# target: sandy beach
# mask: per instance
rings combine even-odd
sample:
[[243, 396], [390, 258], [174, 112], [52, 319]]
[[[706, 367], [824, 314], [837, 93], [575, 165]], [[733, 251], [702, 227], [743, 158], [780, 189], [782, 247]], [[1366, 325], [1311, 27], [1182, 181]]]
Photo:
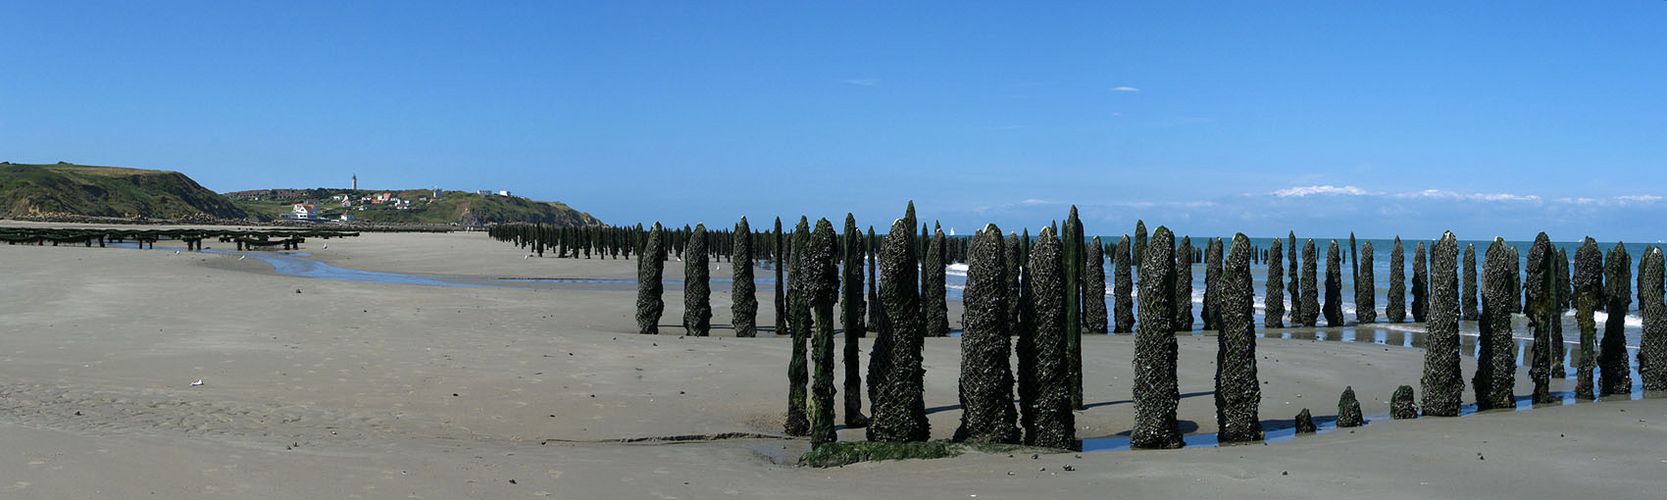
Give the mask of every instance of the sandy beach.
[[[728, 285], [714, 286], [714, 337], [681, 337], [681, 287], [668, 284], [661, 336], [636, 335], [633, 308], [635, 260], [538, 258], [479, 233], [367, 235], [305, 244], [307, 258], [345, 269], [426, 276], [473, 287], [346, 281], [282, 275], [264, 260], [228, 253], [176, 253], [167, 241], [150, 250], [0, 245], [0, 498], [916, 498], [1287, 497], [1646, 498], [1667, 466], [1667, 400], [1620, 400], [1368, 425], [1260, 445], [1031, 455], [973, 453], [950, 459], [867, 463], [828, 470], [793, 466], [807, 441], [781, 438], [789, 341], [768, 332], [747, 340], [731, 336]], [[1418, 389], [1424, 351], [1387, 343], [1267, 339], [1258, 343], [1264, 427], [1283, 427], [1304, 407], [1323, 419], [1335, 414], [1338, 395], [1348, 385], [1358, 391], [1366, 415], [1387, 415], [1389, 395], [1402, 383]], [[1131, 428], [1132, 336], [1091, 336], [1083, 339], [1085, 410], [1076, 416], [1079, 438], [1115, 437]], [[1214, 431], [1214, 336], [1180, 337], [1181, 429], [1200, 436]], [[926, 340], [926, 396], [935, 438], [949, 438], [957, 425], [958, 338]], [[770, 285], [760, 285], [760, 325], [773, 325]], [[1518, 369], [1516, 395], [1530, 393], [1526, 369]], [[681, 263], [666, 266], [667, 282], [682, 279]], [[719, 262], [712, 276], [728, 278], [729, 262]], [[1553, 391], [1571, 390], [1573, 379], [1553, 381]], [[861, 440], [861, 430], [842, 430], [840, 439]], [[1466, 379], [1476, 366], [1464, 358]]]

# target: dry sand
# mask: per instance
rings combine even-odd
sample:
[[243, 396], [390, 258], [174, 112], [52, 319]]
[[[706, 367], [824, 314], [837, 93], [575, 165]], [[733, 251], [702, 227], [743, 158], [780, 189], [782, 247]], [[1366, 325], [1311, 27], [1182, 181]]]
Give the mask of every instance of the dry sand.
[[[739, 433], [779, 434], [785, 402], [788, 341], [773, 335], [738, 340], [725, 328], [708, 338], [680, 337], [681, 289], [668, 285], [662, 336], [635, 335], [633, 286], [538, 285], [480, 289], [336, 281], [277, 275], [260, 259], [164, 250], [151, 251], [65, 247], [0, 246], [0, 498], [600, 498], [741, 498], [1328, 497], [1649, 497], [1667, 464], [1667, 400], [1617, 401], [1453, 418], [1380, 423], [1267, 445], [1157, 451], [1007, 456], [975, 453], [943, 460], [868, 463], [829, 470], [775, 464], [804, 450], [804, 441], [768, 437], [627, 444], [618, 439]], [[1282, 426], [1302, 408], [1332, 416], [1343, 387], [1354, 386], [1368, 415], [1388, 413], [1388, 397], [1401, 383], [1419, 387], [1422, 350], [1373, 344], [1267, 339], [1258, 345], [1265, 422]], [[380, 234], [308, 244], [305, 251], [334, 266], [481, 281], [504, 277], [633, 279], [634, 261], [537, 258], [478, 233]], [[1078, 413], [1079, 437], [1112, 436], [1129, 430], [1132, 338], [1084, 338], [1086, 411]], [[1213, 336], [1181, 337], [1180, 418], [1190, 432], [1213, 432]], [[936, 437], [948, 437], [957, 425], [957, 338], [926, 341], [926, 400]], [[728, 325], [727, 286], [714, 288], [714, 324]], [[771, 325], [770, 286], [760, 286], [761, 325]], [[667, 279], [681, 278], [680, 262], [667, 264]], [[1520, 370], [1517, 394], [1529, 393]], [[729, 276], [727, 261], [712, 274]]]

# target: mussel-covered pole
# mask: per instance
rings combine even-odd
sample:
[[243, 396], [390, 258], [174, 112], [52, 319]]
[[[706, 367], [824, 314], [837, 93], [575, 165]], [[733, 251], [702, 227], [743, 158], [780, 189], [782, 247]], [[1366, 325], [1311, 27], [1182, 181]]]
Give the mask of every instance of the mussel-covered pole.
[[775, 217], [772, 242], [774, 247], [772, 258], [775, 276], [774, 293], [774, 316], [775, 334], [780, 335], [789, 334], [786, 295], [786, 288], [787, 284], [784, 273], [787, 266], [786, 261], [787, 244], [780, 217]]
[[1357, 322], [1361, 324], [1376, 323], [1375, 292], [1374, 247], [1372, 241], [1366, 241], [1362, 245], [1357, 264], [1358, 270], [1354, 283]]
[[1398, 235], [1394, 240], [1391, 253], [1389, 275], [1388, 293], [1385, 311], [1385, 317], [1388, 322], [1395, 323], [1405, 322], [1406, 309], [1405, 296], [1406, 298], [1404, 247]]
[[733, 254], [731, 259], [733, 280], [732, 292], [732, 322], [737, 337], [756, 337], [756, 318], [758, 305], [754, 278], [752, 242], [753, 236], [746, 217], [742, 217], [735, 229], [732, 246]]
[[875, 330], [883, 320], [883, 315], [877, 291], [878, 281], [876, 272], [878, 268], [877, 259], [879, 241], [872, 225], [868, 227], [864, 246], [867, 250], [867, 264], [868, 268], [867, 285], [867, 325], [870, 330]]
[[1513, 385], [1514, 381], [1515, 351], [1512, 335], [1510, 305], [1517, 297], [1510, 276], [1516, 272], [1516, 261], [1502, 238], [1496, 238], [1487, 250], [1483, 267], [1482, 300], [1482, 313], [1480, 321], [1478, 367], [1472, 382], [1476, 396], [1478, 409], [1483, 410], [1514, 407]]
[[1017, 233], [1011, 233], [1006, 237], [1004, 259], [1006, 266], [1004, 277], [1006, 281], [1007, 291], [1007, 321], [1010, 335], [1020, 336], [1021, 314], [1021, 272], [1023, 255], [1020, 241]]
[[661, 225], [656, 223], [647, 237], [643, 252], [644, 257], [639, 258], [638, 264], [639, 278], [639, 291], [637, 301], [637, 320], [640, 334], [657, 334], [659, 321], [664, 311], [663, 290], [663, 275], [665, 255]]
[[838, 251], [838, 239], [830, 222], [825, 218], [818, 221], [803, 258], [807, 297], [813, 311], [815, 327], [812, 342], [812, 357], [815, 363], [815, 373], [812, 385], [812, 400], [810, 408], [811, 440], [813, 447], [837, 440], [834, 428], [835, 414], [834, 410], [836, 391], [834, 385], [834, 307], [839, 298], [839, 274], [836, 258]]
[[1143, 220], [1137, 220], [1134, 235], [1133, 246], [1131, 250], [1131, 256], [1137, 267], [1140, 266], [1144, 259], [1144, 252], [1148, 244], [1148, 232]]
[[1038, 407], [1037, 375], [1038, 349], [1037, 349], [1034, 270], [1031, 264], [1034, 255], [1029, 230], [1024, 229], [1019, 239], [1018, 257], [1024, 264], [1019, 267], [1019, 309], [1016, 321], [1012, 323], [1015, 339], [1014, 348], [1016, 360], [1015, 386], [1019, 401], [1020, 416], [1020, 426], [1025, 432], [1024, 443], [1030, 443], [1035, 431], [1033, 420]]
[[1638, 285], [1639, 308], [1643, 321], [1643, 330], [1637, 360], [1642, 384], [1647, 394], [1658, 395], [1667, 389], [1667, 306], [1664, 302], [1664, 264], [1663, 253], [1660, 248], [1650, 247], [1642, 257], [1639, 268]]
[[866, 432], [868, 440], [892, 442], [924, 441], [930, 437], [930, 426], [925, 414], [922, 357], [924, 327], [919, 306], [919, 263], [911, 216], [894, 222], [880, 249], [880, 300], [885, 318], [877, 331], [873, 352], [870, 358], [870, 380], [880, 391], [879, 395], [871, 393], [871, 420]]
[[864, 260], [868, 252], [865, 237], [857, 225], [853, 215], [848, 213], [845, 221], [842, 239], [842, 282], [841, 313], [844, 330], [843, 352], [844, 421], [847, 428], [858, 428], [867, 426], [867, 418], [862, 412], [860, 353], [859, 339], [866, 336], [867, 325], [865, 319], [867, 307], [864, 295]]
[[1133, 281], [1131, 247], [1131, 240], [1125, 234], [1114, 247], [1114, 329], [1114, 333], [1132, 333], [1135, 323], [1133, 296]]
[[1317, 427], [1309, 409], [1303, 408], [1294, 419], [1295, 434], [1312, 434], [1317, 432]]
[[1530, 361], [1529, 373], [1534, 386], [1532, 397], [1532, 404], [1548, 404], [1556, 402], [1550, 395], [1550, 383], [1551, 365], [1562, 361], [1553, 359], [1551, 324], [1560, 321], [1560, 316], [1553, 303], [1556, 297], [1555, 252], [1546, 233], [1542, 232], [1536, 236], [1528, 254], [1525, 285], [1525, 312], [1533, 338], [1529, 357]]
[[1085, 248], [1086, 253], [1084, 261], [1084, 290], [1082, 294], [1084, 307], [1084, 329], [1087, 334], [1106, 334], [1108, 330], [1108, 315], [1106, 303], [1106, 280], [1104, 247], [1100, 238], [1096, 236], [1089, 241]]
[[1425, 416], [1459, 416], [1464, 387], [1460, 364], [1460, 352], [1457, 266], [1458, 252], [1456, 237], [1450, 232], [1446, 232], [1433, 248], [1432, 257], [1433, 280], [1431, 317], [1427, 323], [1427, 332], [1424, 371], [1421, 382], [1423, 394], [1422, 406]]
[[788, 411], [783, 431], [790, 436], [807, 436], [810, 431], [806, 387], [809, 377], [806, 356], [811, 334], [812, 320], [807, 292], [814, 288], [808, 281], [810, 277], [806, 270], [806, 255], [809, 250], [809, 230], [807, 218], [802, 217], [790, 239], [787, 265], [789, 269], [788, 318], [791, 335], [790, 361], [788, 378], [790, 383]]
[[1249, 263], [1252, 250], [1248, 239], [1243, 233], [1235, 234], [1223, 274], [1221, 291], [1217, 298], [1220, 319], [1215, 387], [1219, 440], [1224, 443], [1235, 442], [1259, 441], [1264, 438], [1259, 419], [1260, 387], [1256, 364], [1256, 345], [1254, 318], [1254, 288]]
[[[1191, 243], [1190, 237], [1181, 237], [1179, 245], [1175, 254], [1175, 263], [1176, 275], [1175, 296], [1172, 303], [1176, 312], [1175, 321], [1172, 327], [1176, 331], [1192, 331], [1194, 323], [1192, 296], [1193, 280], [1191, 271], [1194, 260], [1194, 249]], [[1130, 303], [1131, 315], [1129, 319], [1131, 332], [1134, 324], [1133, 312], [1132, 281], [1131, 282]], [[1138, 260], [1131, 256], [1131, 262], [1138, 264]]]
[[1463, 287], [1461, 291], [1461, 319], [1468, 321], [1477, 321], [1480, 317], [1478, 302], [1478, 275], [1476, 270], [1477, 262], [1474, 244], [1467, 244], [1464, 251], [1463, 260]]
[[947, 308], [946, 261], [945, 235], [940, 226], [935, 228], [926, 246], [926, 251], [921, 268], [925, 275], [922, 282], [922, 302], [925, 321], [925, 335], [929, 337], [946, 337], [950, 332]]
[[1631, 393], [1633, 384], [1631, 380], [1625, 335], [1625, 321], [1631, 302], [1631, 259], [1623, 243], [1616, 243], [1606, 258], [1606, 287], [1605, 300], [1607, 317], [1598, 360], [1600, 374], [1599, 381], [1599, 396], [1626, 395]]
[[1357, 297], [1361, 291], [1358, 289], [1360, 277], [1359, 269], [1360, 269], [1356, 238], [1355, 234], [1351, 231], [1349, 235], [1349, 261], [1351, 265], [1351, 279], [1356, 287], [1355, 294]]
[[1426, 259], [1425, 246], [1423, 242], [1419, 242], [1415, 250], [1412, 280], [1412, 295], [1413, 299], [1411, 305], [1413, 317], [1416, 322], [1423, 322], [1427, 321], [1429, 281]]
[[1067, 339], [1074, 335], [1066, 330], [1066, 297], [1070, 294], [1064, 283], [1065, 268], [1061, 243], [1049, 226], [1042, 230], [1030, 255], [1028, 280], [1032, 304], [1029, 309], [1033, 314], [1030, 351], [1035, 396], [1025, 409], [1027, 425], [1023, 443], [1033, 446], [1066, 449], [1076, 446], [1072, 403]]
[[1288, 234], [1286, 247], [1289, 253], [1289, 260], [1286, 271], [1288, 281], [1287, 286], [1287, 291], [1290, 297], [1290, 317], [1292, 326], [1301, 326], [1302, 320], [1300, 290], [1300, 275], [1299, 271], [1300, 251], [1293, 231]]
[[1264, 328], [1284, 328], [1283, 317], [1284, 313], [1283, 252], [1281, 240], [1274, 237], [1267, 251], [1267, 273], [1265, 283], [1265, 295]]
[[1336, 421], [1336, 425], [1340, 428], [1358, 427], [1364, 424], [1361, 408], [1355, 393], [1352, 389], [1352, 386], [1347, 386], [1340, 397], [1338, 415]]
[[[1526, 296], [1523, 290], [1522, 276], [1520, 272], [1510, 274], [1510, 287], [1513, 293], [1513, 300], [1509, 302], [1510, 312], [1514, 314], [1524, 312], [1523, 308]], [[1513, 262], [1520, 262], [1522, 257], [1518, 249], [1514, 246], [1508, 246], [1507, 248], [1511, 255]]]
[[685, 303], [684, 326], [688, 336], [705, 336], [709, 334], [711, 316], [709, 266], [707, 243], [707, 232], [703, 224], [697, 224], [685, 249]]
[[1400, 385], [1392, 395], [1391, 404], [1391, 418], [1396, 420], [1417, 418], [1418, 414], [1413, 388], [1408, 385]]
[[1068, 362], [1069, 384], [1072, 408], [1079, 410], [1083, 409], [1081, 372], [1082, 362], [1081, 350], [1083, 282], [1084, 264], [1083, 260], [1084, 240], [1084, 230], [1076, 207], [1073, 205], [1065, 222], [1061, 229], [1062, 260], [1065, 307], [1064, 313], [1068, 352], [1067, 357]]
[[1304, 244], [1302, 255], [1303, 259], [1301, 283], [1302, 287], [1302, 314], [1300, 326], [1307, 327], [1317, 326], [1317, 320], [1321, 312], [1320, 307], [1317, 274], [1317, 255], [1315, 243], [1312, 239], [1307, 239]]
[[1328, 247], [1326, 280], [1325, 285], [1325, 303], [1323, 311], [1328, 327], [1343, 326], [1345, 322], [1341, 305], [1341, 267], [1339, 246], [1337, 240], [1331, 240]]
[[1131, 447], [1139, 449], [1170, 449], [1184, 446], [1176, 417], [1179, 395], [1176, 369], [1178, 347], [1172, 326], [1175, 274], [1175, 259], [1173, 255], [1173, 236], [1167, 228], [1159, 226], [1147, 247], [1139, 276], [1140, 286], [1137, 332], [1135, 345], [1133, 398], [1135, 403], [1136, 421], [1131, 434]]
[[1568, 255], [1564, 249], [1558, 247], [1555, 262], [1555, 281], [1554, 288], [1557, 294], [1555, 300], [1556, 314], [1559, 320], [1551, 322], [1552, 328], [1553, 367], [1552, 372], [1552, 377], [1558, 379], [1566, 378], [1567, 374], [1566, 351], [1563, 329], [1563, 323], [1560, 319], [1570, 308], [1573, 301], [1572, 280], [1569, 275], [1570, 267]]
[[969, 250], [967, 282], [963, 294], [964, 312], [959, 390], [962, 412], [961, 423], [954, 436], [955, 441], [994, 443], [1017, 443], [1019, 439], [1013, 402], [1013, 378], [1009, 363], [1010, 357], [1007, 302], [1008, 298], [1006, 252], [1000, 229], [991, 223], [974, 236]]
[[[1355, 246], [1354, 232], [1349, 232], [1349, 278], [1359, 285], [1360, 281], [1360, 258], [1359, 247]], [[1355, 295], [1360, 295], [1360, 290], [1355, 290]]]
[[[1201, 315], [1204, 330], [1213, 331], [1219, 328], [1218, 320], [1219, 314], [1216, 304], [1219, 295], [1220, 285], [1220, 276], [1223, 266], [1223, 246], [1220, 238], [1210, 238], [1206, 245], [1204, 261], [1205, 269], [1205, 287]], [[1188, 299], [1190, 303], [1190, 290], [1188, 290]]]
[[1595, 351], [1597, 339], [1595, 312], [1604, 302], [1603, 276], [1604, 272], [1603, 255], [1592, 238], [1587, 237], [1574, 256], [1573, 283], [1576, 307], [1576, 319], [1580, 329], [1580, 344], [1576, 366], [1577, 370], [1576, 397], [1583, 399], [1595, 399], [1593, 371], [1597, 360]]

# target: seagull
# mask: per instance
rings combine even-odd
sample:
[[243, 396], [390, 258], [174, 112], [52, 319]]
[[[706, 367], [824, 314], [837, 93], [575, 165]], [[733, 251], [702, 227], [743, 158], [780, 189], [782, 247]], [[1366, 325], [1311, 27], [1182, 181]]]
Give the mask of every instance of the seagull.
[[327, 249], [329, 248], [327, 243], [325, 244], [323, 244], [322, 249]]
[[193, 387], [201, 386], [204, 385], [204, 381], [201, 379], [199, 379], [189, 385]]
[[175, 251], [175, 255], [177, 255], [181, 254], [181, 252], [177, 250]]

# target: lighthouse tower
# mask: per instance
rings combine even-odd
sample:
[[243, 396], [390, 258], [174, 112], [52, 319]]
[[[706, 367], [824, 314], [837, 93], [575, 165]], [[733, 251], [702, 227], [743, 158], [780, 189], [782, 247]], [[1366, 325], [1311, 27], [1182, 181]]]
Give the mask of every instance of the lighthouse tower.
[[352, 190], [358, 191], [357, 182], [357, 177], [355, 173], [352, 177]]

